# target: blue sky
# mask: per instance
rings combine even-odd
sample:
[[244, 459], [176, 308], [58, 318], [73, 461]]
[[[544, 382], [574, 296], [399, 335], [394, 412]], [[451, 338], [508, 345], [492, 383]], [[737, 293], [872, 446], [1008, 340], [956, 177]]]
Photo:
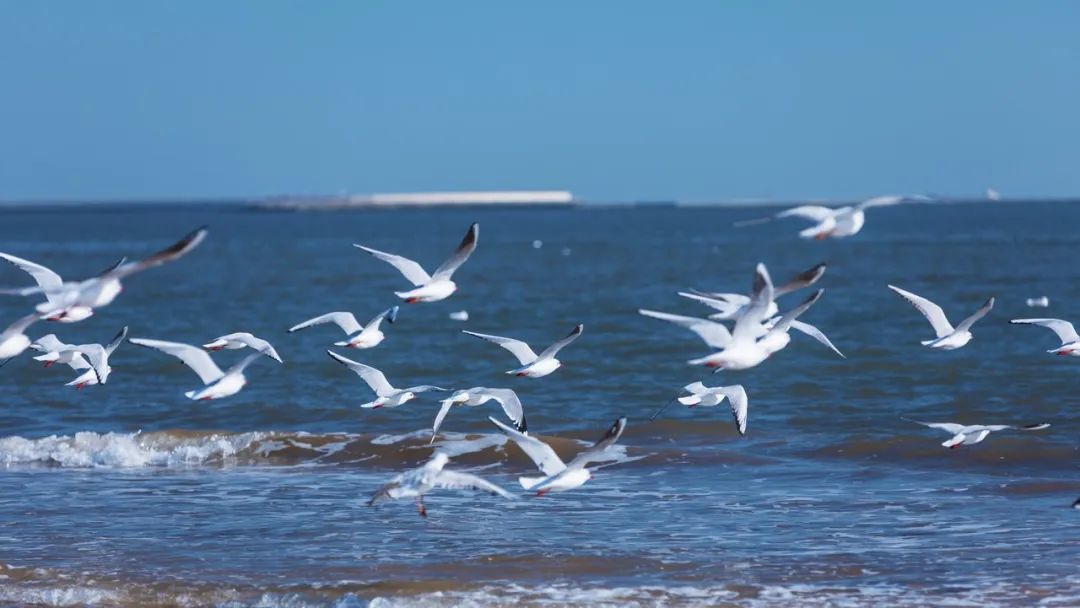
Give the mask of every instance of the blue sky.
[[271, 194], [564, 187], [589, 200], [861, 197], [890, 191], [974, 195], [991, 185], [1007, 196], [1080, 196], [1080, 1], [739, 2], [112, 2], [0, 1], [0, 199], [209, 197]]

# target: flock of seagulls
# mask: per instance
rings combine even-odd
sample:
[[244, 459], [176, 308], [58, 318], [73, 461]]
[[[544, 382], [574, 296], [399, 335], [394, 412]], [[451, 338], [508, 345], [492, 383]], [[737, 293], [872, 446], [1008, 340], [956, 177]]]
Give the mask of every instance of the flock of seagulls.
[[[40, 320], [72, 324], [92, 317], [96, 309], [109, 305], [123, 292], [122, 281], [139, 272], [182, 258], [207, 237], [205, 226], [140, 262], [118, 261], [98, 275], [81, 281], [65, 281], [49, 268], [2, 252], [0, 257], [29, 275], [36, 284], [30, 287], [0, 290], [2, 294], [44, 297], [43, 301], [0, 333], [0, 366], [30, 349], [45, 367], [63, 364], [80, 374], [67, 384], [77, 389], [106, 384], [111, 373], [109, 356], [126, 341], [176, 358], [197, 374], [202, 386], [183, 393], [191, 400], [214, 400], [233, 396], [247, 385], [246, 368], [265, 357], [283, 365], [283, 359], [269, 342], [246, 332], [227, 333], [200, 346], [156, 339], [130, 338], [125, 326], [106, 344], [67, 345], [52, 333], [31, 341], [26, 332]], [[689, 359], [688, 363], [718, 372], [744, 370], [761, 365], [791, 343], [791, 330], [816, 340], [841, 358], [845, 357], [821, 329], [799, 319], [824, 297], [825, 289], [814, 290], [798, 304], [781, 310], [778, 298], [815, 285], [826, 272], [826, 264], [817, 264], [775, 287], [765, 264], [756, 264], [749, 293], [684, 290], [677, 293], [710, 309], [708, 316], [692, 317], [640, 308], [639, 314], [691, 330], [712, 352]], [[617, 460], [611, 449], [625, 431], [627, 418], [619, 417], [596, 443], [582, 451], [567, 464], [548, 444], [529, 434], [524, 408], [516, 392], [509, 388], [474, 387], [457, 391], [425, 384], [396, 389], [380, 370], [327, 349], [328, 356], [362, 378], [375, 396], [360, 408], [398, 408], [428, 392], [450, 394], [442, 399], [432, 426], [432, 444], [454, 406], [478, 407], [494, 400], [511, 424], [488, 419], [534, 462], [541, 475], [519, 477], [521, 488], [539, 495], [576, 489], [592, 478], [589, 464]], [[373, 494], [370, 504], [413, 497], [421, 516], [427, 515], [423, 496], [435, 489], [473, 489], [512, 499], [515, 495], [476, 475], [446, 469], [450, 456], [438, 449], [426, 464], [399, 475]], [[395, 267], [414, 287], [393, 294], [410, 304], [442, 301], [459, 289], [452, 277], [478, 247], [479, 225], [473, 223], [452, 255], [430, 274], [412, 259], [357, 244], [358, 249]], [[888, 196], [837, 209], [808, 205], [791, 208], [769, 217], [740, 223], [744, 226], [788, 217], [803, 217], [817, 223], [799, 233], [805, 239], [845, 238], [861, 231], [867, 209], [928, 198]], [[921, 344], [942, 351], [961, 348], [972, 340], [971, 327], [993, 309], [993, 296], [954, 328], [940, 306], [921, 296], [891, 285], [887, 286], [927, 317], [936, 337]], [[392, 305], [362, 326], [352, 312], [329, 312], [289, 327], [290, 333], [325, 324], [335, 324], [346, 336], [332, 346], [367, 350], [385, 342], [384, 324], [395, 324], [400, 308]], [[505, 373], [531, 379], [546, 377], [562, 366], [557, 354], [582, 335], [582, 324], [538, 354], [526, 343], [517, 339], [469, 331], [463, 333], [500, 346], [516, 358], [519, 365]], [[675, 401], [690, 408], [729, 405], [737, 433], [747, 433], [749, 398], [743, 385], [711, 386], [696, 380], [652, 414], [652, 421]], [[1012, 425], [968, 425], [910, 420], [951, 434], [943, 446], [953, 448], [978, 444], [992, 432], [1010, 429], [1026, 431], [1044, 430], [1050, 424]], [[1048, 352], [1080, 357], [1080, 338], [1071, 323], [1060, 319], [1013, 319], [1014, 324], [1040, 325], [1053, 331], [1063, 344]], [[224, 371], [215, 361], [211, 352], [244, 349], [254, 351]], [[450, 318], [467, 320], [465, 311]]]

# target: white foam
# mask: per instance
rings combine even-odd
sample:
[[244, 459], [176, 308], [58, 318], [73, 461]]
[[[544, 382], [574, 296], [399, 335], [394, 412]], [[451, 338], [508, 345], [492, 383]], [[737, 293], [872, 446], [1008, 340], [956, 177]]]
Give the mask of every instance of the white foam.
[[178, 466], [196, 465], [228, 458], [265, 436], [263, 433], [244, 433], [232, 435], [206, 435], [186, 437], [161, 433], [110, 433], [80, 432], [72, 436], [52, 436], [35, 439], [13, 436], [0, 438], [0, 464], [7, 465], [45, 464], [79, 468], [102, 467], [119, 468], [123, 467]]

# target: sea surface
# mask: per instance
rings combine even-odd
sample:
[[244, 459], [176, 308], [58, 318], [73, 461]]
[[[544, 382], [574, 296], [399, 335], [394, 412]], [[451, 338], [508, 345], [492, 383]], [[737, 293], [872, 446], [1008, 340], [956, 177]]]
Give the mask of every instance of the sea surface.
[[[285, 213], [199, 206], [136, 209], [0, 210], [0, 250], [46, 264], [72, 280], [95, 274], [123, 255], [139, 259], [206, 223], [210, 236], [185, 259], [132, 277], [115, 303], [79, 325], [37, 324], [31, 337], [54, 331], [68, 343], [106, 342], [125, 324], [133, 336], [201, 344], [224, 333], [248, 330], [273, 342], [286, 364], [263, 359], [248, 368], [248, 387], [228, 400], [194, 403], [183, 396], [199, 379], [174, 358], [126, 343], [115, 352], [109, 384], [80, 391], [62, 385], [76, 374], [20, 357], [0, 370], [0, 605], [23, 606], [905, 606], [1080, 605], [1080, 465], [1080, 359], [1047, 354], [1059, 342], [1048, 329], [1008, 325], [1010, 317], [1051, 316], [1080, 321], [1080, 207], [1054, 203], [902, 206], [870, 210], [863, 233], [836, 242], [798, 240], [798, 219], [736, 229], [730, 224], [771, 210], [739, 208], [442, 209], [324, 213]], [[536, 469], [486, 418], [503, 416], [494, 404], [452, 410], [434, 447], [428, 444], [438, 396], [429, 394], [398, 409], [360, 410], [372, 394], [359, 378], [328, 358], [326, 349], [343, 336], [331, 325], [288, 334], [287, 327], [326, 311], [353, 311], [362, 322], [391, 305], [408, 284], [393, 268], [351, 247], [357, 242], [412, 257], [431, 269], [448, 255], [474, 220], [480, 223], [479, 249], [456, 275], [461, 290], [444, 302], [405, 306], [377, 349], [342, 353], [382, 369], [394, 384], [513, 387], [525, 404], [531, 434], [549, 440], [565, 458], [599, 437], [616, 416], [630, 419], [612, 464], [579, 490], [539, 497], [522, 492], [515, 479]], [[845, 361], [803, 335], [756, 369], [712, 375], [685, 362], [709, 351], [691, 332], [636, 314], [640, 307], [704, 316], [708, 310], [675, 294], [683, 288], [747, 292], [756, 262], [765, 262], [777, 282], [820, 261], [828, 262], [824, 298], [802, 318], [824, 330], [847, 356]], [[475, 472], [521, 495], [519, 501], [461, 491], [434, 491], [425, 520], [409, 500], [368, 508], [367, 498], [397, 473], [425, 461], [436, 448], [452, 453], [451, 468]], [[888, 283], [928, 296], [958, 322], [994, 294], [998, 303], [963, 349], [940, 353], [919, 345], [932, 331], [915, 309], [887, 289]], [[540, 380], [507, 376], [516, 363], [507, 351], [459, 333], [463, 329], [518, 337], [541, 349], [578, 323], [586, 324], [583, 336], [560, 354], [565, 367]], [[750, 395], [749, 432], [740, 438], [727, 408], [671, 408], [654, 423], [648, 416], [686, 384], [699, 379], [711, 385], [742, 383]], [[979, 445], [945, 450], [946, 434], [902, 418], [971, 423], [1053, 423], [1045, 432], [998, 432]], [[25, 313], [33, 300], [0, 298], [4, 325]], [[28, 277], [4, 264], [0, 285], [26, 285]], [[1049, 295], [1049, 309], [1027, 308], [1026, 298]], [[225, 365], [244, 354], [227, 350], [214, 356]], [[804, 294], [782, 297], [781, 309], [796, 304]], [[467, 309], [467, 323], [447, 318]]]

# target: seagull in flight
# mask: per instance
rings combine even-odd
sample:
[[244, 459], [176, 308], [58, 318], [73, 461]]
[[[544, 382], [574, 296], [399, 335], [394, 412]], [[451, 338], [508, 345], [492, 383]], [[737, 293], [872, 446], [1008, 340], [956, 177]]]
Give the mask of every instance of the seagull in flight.
[[515, 425], [518, 431], [525, 433], [528, 429], [522, 405], [517, 395], [513, 390], [481, 387], [475, 387], [468, 389], [455, 391], [451, 396], [441, 401], [441, 406], [433, 425], [431, 442], [433, 443], [446, 416], [453, 406], [478, 406], [494, 399], [502, 407], [505, 414]]
[[675, 401], [693, 408], [698, 406], [709, 407], [722, 404], [725, 400], [729, 400], [737, 431], [741, 435], [745, 435], [748, 416], [748, 397], [743, 385], [707, 387], [701, 382], [695, 382], [685, 386], [683, 390], [689, 394], [674, 398], [666, 403], [650, 417], [650, 421], [659, 416], [669, 404]]
[[69, 322], [81, 321], [93, 315], [95, 309], [110, 305], [123, 290], [122, 280], [134, 274], [175, 260], [185, 255], [200, 244], [207, 234], [206, 226], [190, 233], [172, 245], [141, 261], [129, 262], [123, 258], [99, 275], [82, 281], [64, 282], [58, 274], [43, 266], [5, 253], [0, 253], [0, 257], [31, 275], [37, 283], [37, 287], [6, 292], [22, 295], [41, 293], [45, 295], [47, 301], [37, 305], [38, 312], [43, 313], [50, 321]]
[[[678, 292], [678, 295], [697, 301], [717, 311], [716, 313], [709, 315], [709, 319], [721, 321], [735, 321], [748, 309], [752, 296], [739, 293], [721, 293], [692, 290], [688, 292]], [[827, 267], [826, 263], [819, 263], [811, 268], [799, 273], [783, 285], [774, 288], [773, 296], [774, 300], [769, 303], [766, 314], [767, 317], [774, 317], [779, 311], [774, 299], [814, 284], [825, 274]]]
[[973, 445], [981, 442], [988, 437], [991, 432], [1013, 429], [1024, 431], [1034, 431], [1048, 428], [1051, 424], [1043, 423], [1022, 426], [1006, 425], [966, 425], [944, 422], [926, 422], [905, 418], [905, 420], [932, 428], [939, 429], [949, 433], [952, 437], [940, 445], [953, 449], [966, 445]]
[[927, 318], [935, 332], [937, 338], [921, 341], [922, 344], [934, 349], [951, 350], [959, 348], [967, 344], [973, 337], [970, 329], [974, 323], [985, 316], [993, 308], [995, 301], [994, 297], [990, 297], [977, 311], [965, 319], [954, 328], [949, 321], [941, 307], [927, 299], [889, 284], [888, 288], [895, 292], [905, 299]]
[[536, 465], [543, 475], [539, 477], [519, 477], [519, 482], [524, 489], [537, 492], [537, 496], [542, 496], [550, 492], [561, 492], [577, 488], [585, 484], [592, 476], [586, 465], [598, 461], [613, 460], [605, 454], [609, 448], [614, 445], [624, 431], [627, 419], [623, 417], [616, 420], [606, 432], [603, 437], [592, 446], [578, 453], [576, 457], [568, 463], [564, 463], [547, 443], [518, 431], [489, 416], [489, 420], [509, 436]]
[[500, 487], [473, 474], [451, 471], [444, 468], [449, 461], [449, 457], [446, 453], [438, 451], [422, 466], [398, 475], [375, 492], [367, 505], [374, 506], [382, 502], [396, 500], [402, 498], [415, 498], [420, 517], [427, 517], [427, 511], [423, 499], [424, 495], [436, 488], [449, 489], [467, 489], [483, 491], [515, 501], [516, 497]]
[[287, 332], [292, 333], [317, 325], [333, 323], [343, 330], [348, 337], [346, 341], [334, 342], [335, 346], [360, 349], [374, 348], [385, 339], [385, 335], [381, 330], [381, 325], [384, 320], [389, 323], [395, 324], [399, 307], [395, 306], [380, 313], [368, 322], [366, 326], [360, 325], [355, 316], [349, 312], [332, 312], [308, 320], [291, 327]]
[[58, 362], [65, 363], [76, 371], [87, 370], [65, 386], [74, 386], [77, 391], [91, 385], [106, 384], [112, 370], [109, 360], [110, 356], [126, 338], [128, 333], [128, 327], [124, 326], [107, 345], [95, 344], [73, 345], [61, 344], [53, 335], [46, 336], [36, 342], [40, 346], [44, 340], [46, 345], [51, 347], [60, 346], [60, 349], [35, 358], [35, 360], [46, 361], [46, 367]]
[[204, 388], [185, 392], [186, 397], [193, 400], [215, 400], [231, 396], [239, 392], [248, 382], [243, 372], [250, 364], [267, 354], [261, 351], [250, 354], [226, 371], [222, 371], [213, 360], [208, 352], [196, 346], [180, 343], [149, 339], [131, 338], [130, 343], [157, 350], [177, 358], [196, 373], [204, 384]]
[[32, 340], [24, 333], [30, 326], [42, 318], [40, 314], [34, 313], [22, 317], [0, 332], [0, 366], [4, 365], [11, 359], [21, 354], [30, 346]]
[[375, 393], [377, 398], [373, 401], [362, 404], [360, 408], [373, 409], [385, 407], [390, 408], [397, 407], [417, 397], [419, 393], [433, 391], [446, 392], [447, 389], [429, 385], [421, 385], [398, 390], [392, 386], [381, 371], [373, 367], [356, 362], [328, 350], [328, 355], [361, 377]]
[[225, 349], [232, 350], [247, 348], [251, 348], [280, 363], [284, 363], [274, 348], [268, 341], [259, 338], [250, 333], [244, 332], [238, 332], [225, 335], [217, 338], [209, 343], [203, 345], [204, 349], [214, 352]]
[[478, 223], [472, 223], [465, 236], [453, 254], [430, 275], [415, 261], [401, 256], [384, 252], [357, 244], [353, 245], [378, 259], [392, 265], [414, 285], [414, 289], [403, 292], [395, 292], [395, 295], [409, 303], [428, 302], [436, 302], [447, 298], [457, 290], [457, 284], [450, 279], [456, 270], [463, 265], [476, 248], [478, 237]]
[[1040, 318], [1032, 319], [1014, 319], [1009, 323], [1016, 324], [1036, 325], [1046, 327], [1055, 333], [1061, 341], [1060, 347], [1046, 351], [1061, 356], [1069, 356], [1080, 357], [1080, 338], [1071, 322], [1058, 319]]
[[463, 330], [464, 334], [470, 335], [498, 345], [507, 350], [517, 358], [522, 366], [505, 372], [521, 377], [539, 378], [550, 374], [563, 365], [556, 357], [557, 353], [580, 336], [583, 330], [583, 324], [578, 324], [566, 337], [554, 343], [538, 355], [532, 349], [528, 344], [519, 340]]
[[870, 208], [895, 205], [909, 201], [930, 201], [930, 198], [923, 196], [904, 196], [891, 195], [872, 198], [852, 206], [834, 208], [817, 205], [803, 205], [788, 209], [768, 217], [745, 221], [737, 222], [735, 226], [744, 226], [763, 223], [789, 217], [797, 217], [813, 221], [814, 225], [799, 232], [800, 238], [819, 240], [848, 237], [857, 234], [865, 225], [865, 211]]

